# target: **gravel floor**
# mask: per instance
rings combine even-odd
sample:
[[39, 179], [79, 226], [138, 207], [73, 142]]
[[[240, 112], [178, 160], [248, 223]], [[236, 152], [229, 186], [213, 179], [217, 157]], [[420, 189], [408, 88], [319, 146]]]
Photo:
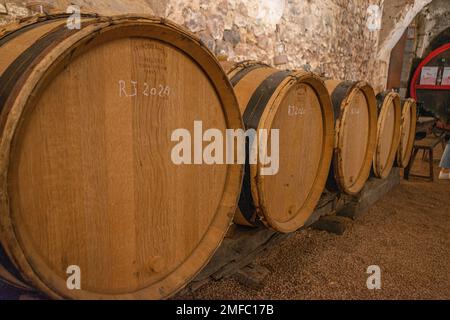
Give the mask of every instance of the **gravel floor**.
[[[280, 245], [272, 249], [269, 254], [256, 260], [255, 263], [268, 268], [271, 272], [262, 290], [255, 290], [241, 285], [232, 278], [208, 284], [197, 291], [193, 295], [176, 297], [182, 299], [450, 299], [450, 181], [431, 183], [413, 179], [411, 182], [404, 181], [368, 212], [350, 224], [344, 235], [340, 236], [310, 229], [298, 232]], [[382, 290], [368, 290], [366, 285], [367, 277], [366, 271], [369, 265], [379, 265], [382, 271]], [[0, 283], [0, 299], [39, 299], [43, 297], [25, 295]], [[427, 165], [419, 160], [416, 170], [422, 171]]]
[[[352, 223], [343, 236], [339, 236], [310, 229], [298, 232], [264, 257], [259, 258], [256, 262], [272, 271], [262, 290], [254, 290], [241, 285], [232, 278], [208, 284], [192, 295], [178, 297], [184, 299], [450, 299], [450, 182], [437, 181], [433, 183], [416, 180], [410, 182], [404, 181], [367, 213]], [[378, 265], [381, 269], [382, 288], [378, 290], [368, 290], [366, 283], [368, 275], [366, 272], [369, 265]], [[426, 167], [419, 161], [416, 170]]]

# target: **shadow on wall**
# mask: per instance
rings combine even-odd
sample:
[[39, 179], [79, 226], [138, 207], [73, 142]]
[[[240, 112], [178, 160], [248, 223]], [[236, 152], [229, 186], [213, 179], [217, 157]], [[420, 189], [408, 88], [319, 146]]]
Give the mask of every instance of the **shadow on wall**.
[[106, 15], [111, 15], [128, 13], [151, 14], [158, 14], [152, 8], [160, 8], [162, 4], [163, 6], [165, 1], [155, 0], [97, 0], [93, 1], [87, 0], [52, 0], [30, 1], [4, 1], [0, 0], [0, 12], [3, 11], [3, 15], [8, 14], [13, 17], [18, 16], [25, 16], [31, 13], [42, 11], [46, 12], [57, 11], [65, 11], [71, 5], [75, 5], [79, 6], [86, 11], [94, 11]]
[[428, 56], [431, 52], [444, 45], [445, 44], [450, 43], [450, 27], [447, 28], [447, 29], [443, 31], [432, 40], [425, 51], [424, 52], [424, 57]]
[[435, 49], [445, 43], [440, 43], [440, 38], [448, 37], [448, 30], [450, 27], [450, 1], [446, 0], [433, 0], [433, 2], [426, 7], [421, 12], [417, 17], [419, 41], [416, 54], [420, 58], [424, 58]]

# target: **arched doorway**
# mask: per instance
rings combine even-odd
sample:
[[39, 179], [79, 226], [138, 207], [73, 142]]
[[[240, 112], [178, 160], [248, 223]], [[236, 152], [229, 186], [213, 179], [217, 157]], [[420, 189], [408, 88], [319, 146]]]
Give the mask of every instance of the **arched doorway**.
[[[442, 126], [450, 131], [450, 41], [430, 52], [421, 62], [414, 72], [410, 85], [410, 95], [422, 105], [424, 109], [429, 111], [439, 118]], [[429, 45], [431, 46], [440, 43], [439, 37]]]

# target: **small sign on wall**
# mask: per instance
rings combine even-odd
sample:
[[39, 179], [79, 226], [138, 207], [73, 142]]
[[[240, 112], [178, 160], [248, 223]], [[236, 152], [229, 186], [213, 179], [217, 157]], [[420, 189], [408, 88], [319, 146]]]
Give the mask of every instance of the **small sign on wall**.
[[445, 67], [447, 68], [444, 68], [443, 74], [442, 81], [441, 85], [446, 85], [444, 86], [450, 85], [450, 67]]
[[438, 67], [423, 67], [421, 72], [420, 85], [436, 85], [437, 76], [438, 72]]

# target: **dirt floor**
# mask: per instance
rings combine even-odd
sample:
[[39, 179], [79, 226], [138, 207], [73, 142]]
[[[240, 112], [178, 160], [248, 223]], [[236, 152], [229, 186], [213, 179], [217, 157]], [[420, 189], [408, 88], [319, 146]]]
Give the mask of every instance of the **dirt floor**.
[[[255, 263], [265, 267], [271, 271], [262, 290], [256, 290], [243, 286], [231, 278], [208, 284], [191, 295], [177, 297], [183, 299], [450, 299], [450, 181], [436, 181], [432, 183], [416, 179], [409, 181], [404, 181], [368, 212], [350, 224], [344, 235], [340, 236], [310, 229], [301, 231], [271, 250], [269, 254], [256, 260]], [[369, 265], [378, 265], [381, 269], [382, 288], [378, 290], [368, 290], [366, 285], [367, 277], [366, 271]], [[10, 288], [0, 283], [0, 299], [34, 298]], [[428, 167], [419, 158], [415, 171], [422, 172]]]
[[[432, 183], [415, 179], [410, 181], [404, 181], [368, 212], [350, 224], [344, 235], [340, 236], [310, 229], [298, 232], [276, 248], [272, 249], [267, 256], [259, 258], [255, 263], [265, 267], [271, 271], [262, 290], [254, 290], [240, 284], [232, 278], [208, 284], [192, 295], [178, 297], [186, 299], [450, 299], [450, 181], [436, 181]], [[367, 268], [371, 265], [378, 265], [381, 269], [381, 290], [368, 290], [366, 283], [368, 277]], [[415, 173], [424, 173], [427, 167], [419, 158], [414, 169]]]

